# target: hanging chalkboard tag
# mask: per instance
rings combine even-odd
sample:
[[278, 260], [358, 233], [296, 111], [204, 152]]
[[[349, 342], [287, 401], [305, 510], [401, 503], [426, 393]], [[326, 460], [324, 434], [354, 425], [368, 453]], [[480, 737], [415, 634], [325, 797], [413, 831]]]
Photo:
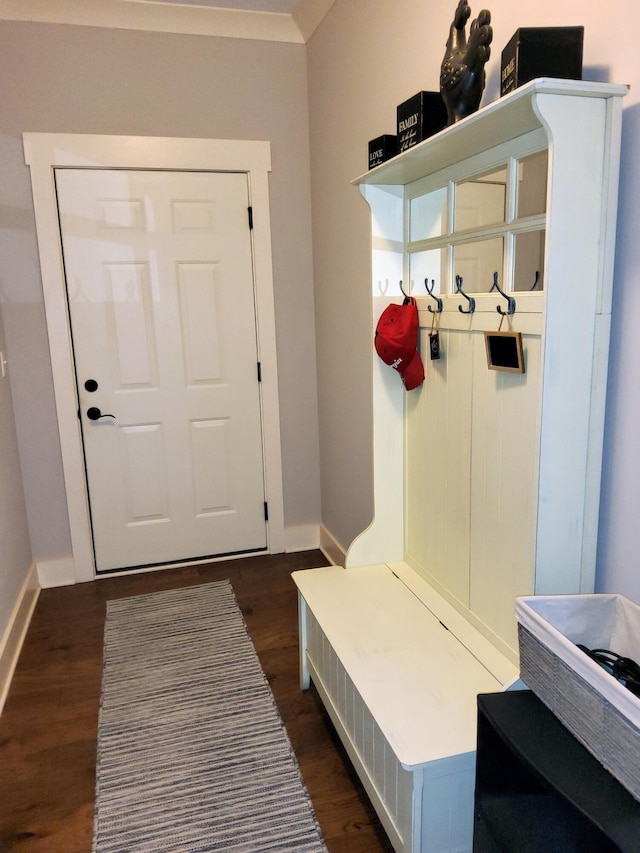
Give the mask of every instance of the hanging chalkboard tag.
[[440, 350], [439, 331], [429, 333], [429, 338], [430, 360], [436, 360], [440, 359]]
[[[432, 311], [432, 323], [429, 335], [429, 340], [430, 360], [436, 360], [440, 359], [439, 323], [440, 315], [439, 311]], [[439, 309], [441, 305], [439, 302]]]

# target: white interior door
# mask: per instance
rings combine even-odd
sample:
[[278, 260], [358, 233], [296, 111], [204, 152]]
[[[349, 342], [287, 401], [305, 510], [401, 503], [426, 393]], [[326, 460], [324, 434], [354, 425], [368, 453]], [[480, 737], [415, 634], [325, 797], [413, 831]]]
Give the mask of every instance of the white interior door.
[[257, 345], [247, 179], [244, 173], [216, 173], [121, 170], [56, 169], [56, 183], [97, 571], [262, 549], [266, 547], [265, 497]]

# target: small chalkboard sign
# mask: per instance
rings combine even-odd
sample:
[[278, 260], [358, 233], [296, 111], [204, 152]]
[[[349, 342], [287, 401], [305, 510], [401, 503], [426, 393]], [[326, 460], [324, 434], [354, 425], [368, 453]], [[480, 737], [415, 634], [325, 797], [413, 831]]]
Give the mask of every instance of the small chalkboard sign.
[[521, 373], [525, 373], [521, 332], [512, 331], [500, 332], [492, 332], [484, 331], [488, 368], [492, 370]]

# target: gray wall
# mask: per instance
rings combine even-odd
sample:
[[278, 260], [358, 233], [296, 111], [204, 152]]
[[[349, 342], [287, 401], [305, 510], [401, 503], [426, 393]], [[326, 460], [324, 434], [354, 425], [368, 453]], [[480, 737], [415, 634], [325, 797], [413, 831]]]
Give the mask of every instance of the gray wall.
[[[372, 517], [371, 353], [370, 302], [370, 210], [350, 180], [367, 170], [367, 141], [384, 133], [394, 133], [397, 105], [420, 90], [437, 90], [440, 64], [457, 0], [338, 0], [307, 45], [311, 128], [313, 231], [321, 451], [322, 520], [325, 526], [345, 549]], [[636, 319], [640, 314], [640, 159], [640, 68], [635, 32], [623, 0], [614, 0], [605, 7], [559, 0], [540, 0], [536, 3], [515, 4], [507, 0], [491, 0], [494, 37], [483, 104], [499, 96], [500, 53], [518, 27], [585, 25], [584, 78], [632, 85], [625, 103], [613, 322], [598, 568], [598, 588], [620, 592], [640, 600], [640, 571], [636, 555], [640, 552], [640, 525], [636, 517], [640, 503], [640, 340]], [[472, 17], [482, 9], [472, 3]]]
[[21, 136], [23, 131], [167, 136], [270, 140], [272, 148], [270, 190], [286, 527], [319, 523], [319, 462], [312, 277], [306, 48], [298, 45], [58, 25], [0, 22], [0, 185], [2, 189], [0, 289], [12, 366], [11, 379], [33, 557], [36, 562], [69, 556], [71, 552], [35, 235], [29, 173], [24, 163]]
[[[24, 582], [31, 560], [26, 514], [13, 415], [10, 381], [5, 369], [5, 377], [0, 379], [0, 641], [9, 622], [14, 606]], [[6, 358], [7, 349], [3, 331], [2, 315], [0, 313], [0, 350]]]

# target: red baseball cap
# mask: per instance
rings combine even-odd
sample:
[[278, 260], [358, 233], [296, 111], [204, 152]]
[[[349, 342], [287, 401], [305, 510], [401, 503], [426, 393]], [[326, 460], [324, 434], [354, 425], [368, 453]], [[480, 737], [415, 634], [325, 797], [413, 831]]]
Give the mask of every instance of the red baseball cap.
[[418, 387], [424, 380], [424, 369], [420, 355], [417, 350], [419, 322], [417, 306], [414, 298], [410, 297], [402, 304], [391, 304], [382, 312], [377, 325], [374, 342], [377, 353], [385, 363], [395, 368], [400, 374], [406, 389], [412, 390]]

